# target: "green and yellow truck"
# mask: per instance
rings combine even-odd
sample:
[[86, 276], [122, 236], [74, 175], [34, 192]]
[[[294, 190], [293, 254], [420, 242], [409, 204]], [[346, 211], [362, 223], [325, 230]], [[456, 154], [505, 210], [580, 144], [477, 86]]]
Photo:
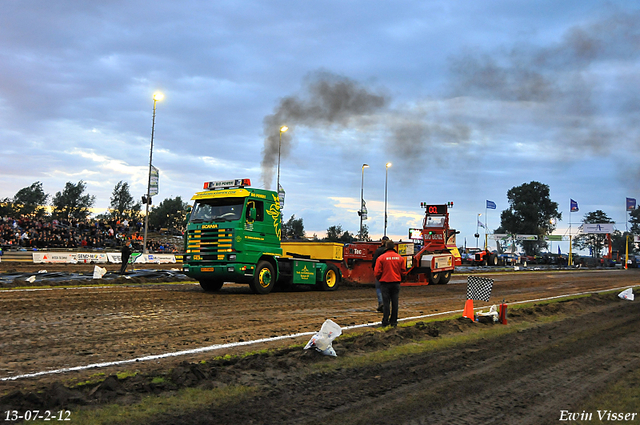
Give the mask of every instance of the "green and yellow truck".
[[203, 290], [210, 292], [219, 291], [225, 282], [248, 283], [253, 293], [264, 294], [271, 292], [275, 285], [288, 285], [293, 284], [312, 285], [318, 289], [330, 291], [337, 289], [341, 279], [339, 268], [334, 263], [342, 261], [343, 245], [336, 243], [292, 242], [281, 242], [281, 231], [282, 221], [280, 203], [277, 192], [250, 187], [250, 179], [236, 179], [228, 181], [205, 182], [203, 191], [196, 193], [191, 199], [195, 202], [187, 219], [183, 264], [183, 272], [188, 276], [198, 280]]

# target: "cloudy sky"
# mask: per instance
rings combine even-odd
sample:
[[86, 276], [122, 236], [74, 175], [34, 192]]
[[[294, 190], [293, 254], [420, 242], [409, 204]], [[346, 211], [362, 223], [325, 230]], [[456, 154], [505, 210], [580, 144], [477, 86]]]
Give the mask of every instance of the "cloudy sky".
[[601, 209], [625, 230], [625, 197], [640, 197], [639, 119], [640, 115], [640, 5], [629, 1], [326, 1], [306, 2], [237, 0], [232, 2], [104, 0], [97, 2], [76, 1], [4, 0], [0, 24], [0, 198], [13, 197], [18, 190], [40, 180], [52, 196], [68, 182], [86, 181], [88, 193], [95, 195], [97, 212], [105, 212], [115, 184], [124, 179], [137, 199], [146, 191], [154, 91], [166, 96], [157, 106], [153, 162], [160, 170], [160, 193], [153, 202], [178, 195], [187, 201], [204, 181], [250, 177], [254, 186], [275, 188], [279, 125], [291, 127], [283, 136], [280, 181], [287, 193], [284, 216], [302, 217], [308, 234], [322, 237], [329, 226], [338, 224], [354, 233], [359, 229], [358, 208], [364, 162], [364, 195], [369, 212], [368, 227], [375, 238], [383, 234], [385, 163], [393, 163], [388, 172], [388, 235], [406, 240], [409, 228], [421, 225], [420, 202], [439, 203], [454, 201], [451, 224], [461, 231], [458, 242], [474, 246], [478, 213], [485, 222], [485, 200], [498, 204], [486, 217], [490, 230], [499, 226], [500, 211], [508, 207], [507, 190], [532, 180], [547, 184], [563, 215], [556, 233], [567, 234], [570, 198], [579, 202], [580, 212], [571, 214], [574, 229], [585, 213]]

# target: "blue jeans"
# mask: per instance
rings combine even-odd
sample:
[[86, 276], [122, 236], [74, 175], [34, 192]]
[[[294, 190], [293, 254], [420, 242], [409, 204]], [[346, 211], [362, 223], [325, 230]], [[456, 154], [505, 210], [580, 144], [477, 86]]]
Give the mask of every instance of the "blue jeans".
[[375, 280], [375, 285], [377, 296], [378, 301], [378, 305], [382, 305], [383, 304], [383, 300], [380, 283], [378, 279], [376, 277]]
[[382, 326], [396, 326], [398, 321], [398, 302], [399, 298], [400, 282], [382, 282], [380, 284], [383, 300], [383, 313]]

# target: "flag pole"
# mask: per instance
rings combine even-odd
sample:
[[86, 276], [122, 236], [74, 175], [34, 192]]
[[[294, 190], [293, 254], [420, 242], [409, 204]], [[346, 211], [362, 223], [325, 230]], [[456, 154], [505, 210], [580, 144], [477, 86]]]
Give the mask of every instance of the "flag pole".
[[570, 244], [569, 249], [568, 264], [569, 268], [572, 264], [572, 229], [572, 222], [572, 206], [570, 201], [570, 207], [569, 234], [569, 240]]
[[629, 269], [628, 268], [629, 249], [629, 235], [627, 232], [626, 239], [626, 246], [625, 265], [625, 270]]
[[572, 236], [570, 232], [569, 237], [570, 247], [568, 261], [568, 265], [571, 266], [572, 264]]
[[487, 202], [485, 202], [485, 226], [484, 230], [485, 234], [485, 243], [484, 247], [485, 251], [488, 250], [487, 233], [487, 217], [488, 211]]

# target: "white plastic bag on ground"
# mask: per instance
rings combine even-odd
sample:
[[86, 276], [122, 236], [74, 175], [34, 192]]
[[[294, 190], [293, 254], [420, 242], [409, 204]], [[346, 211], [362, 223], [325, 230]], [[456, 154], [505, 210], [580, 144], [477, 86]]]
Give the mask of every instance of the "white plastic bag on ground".
[[476, 313], [477, 316], [482, 317], [489, 317], [494, 321], [492, 322], [497, 322], [499, 319], [499, 314], [497, 310], [497, 306], [496, 305], [492, 305], [489, 310], [490, 311], [486, 312], [481, 311]]
[[337, 357], [335, 351], [332, 347], [332, 341], [342, 333], [341, 327], [328, 318], [323, 324], [319, 332], [312, 337], [304, 348], [305, 350], [313, 347], [322, 354]]
[[634, 294], [632, 288], [629, 288], [623, 291], [617, 296], [621, 298], [622, 299], [634, 301]]
[[26, 279], [27, 282], [32, 283], [36, 280], [36, 277], [37, 276], [33, 275]]
[[107, 271], [107, 269], [96, 265], [94, 268], [93, 277], [93, 279], [101, 279]]

